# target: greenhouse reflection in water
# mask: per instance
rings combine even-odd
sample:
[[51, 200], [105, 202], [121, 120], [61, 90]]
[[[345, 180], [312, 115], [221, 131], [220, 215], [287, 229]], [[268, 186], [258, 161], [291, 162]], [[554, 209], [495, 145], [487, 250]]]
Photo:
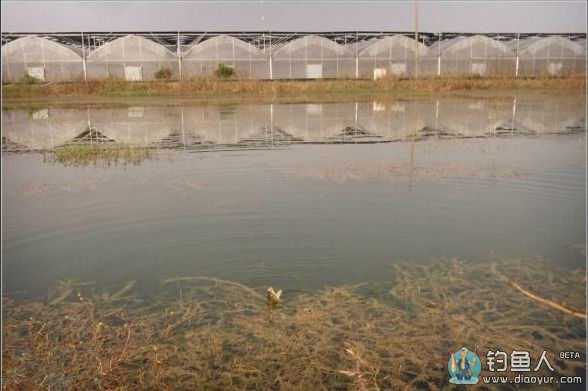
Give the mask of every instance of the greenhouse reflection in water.
[[299, 143], [378, 143], [435, 138], [474, 138], [583, 132], [585, 128], [585, 115], [583, 103], [577, 99], [561, 97], [545, 98], [514, 97], [509, 99], [473, 99], [441, 98], [413, 101], [402, 100], [337, 103], [184, 106], [133, 105], [119, 108], [45, 108], [30, 110], [6, 110], [2, 118], [3, 151], [46, 150], [65, 145], [86, 142], [104, 142], [155, 148], [208, 149], [220, 148], [267, 147]]

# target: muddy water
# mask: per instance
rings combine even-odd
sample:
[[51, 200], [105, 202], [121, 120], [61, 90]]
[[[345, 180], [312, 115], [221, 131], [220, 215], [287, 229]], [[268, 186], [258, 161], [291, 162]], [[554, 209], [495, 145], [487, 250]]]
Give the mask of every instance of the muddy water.
[[[218, 277], [257, 287], [272, 284], [291, 291], [314, 290], [324, 286], [386, 279], [394, 261], [421, 261], [444, 255], [484, 261], [490, 257], [520, 257], [537, 255], [565, 267], [584, 266], [586, 159], [585, 101], [582, 97], [516, 97], [489, 100], [444, 98], [413, 101], [205, 106], [138, 106], [132, 103], [121, 108], [41, 108], [3, 111], [3, 291], [18, 298], [45, 294], [48, 287], [68, 277], [109, 287], [134, 279], [145, 293], [164, 277], [194, 275]], [[135, 165], [93, 165], [69, 167], [51, 161], [49, 151], [59, 146], [90, 143], [130, 145], [157, 149], [156, 157]]]

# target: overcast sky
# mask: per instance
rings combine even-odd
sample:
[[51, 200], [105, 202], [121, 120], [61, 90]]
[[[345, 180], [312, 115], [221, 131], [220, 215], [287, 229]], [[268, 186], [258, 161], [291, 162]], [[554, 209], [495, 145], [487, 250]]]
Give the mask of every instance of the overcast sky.
[[[214, 2], [176, 1], [2, 1], [2, 31], [7, 32], [126, 31], [170, 31], [183, 30], [206, 31], [249, 31], [253, 30], [294, 31], [323, 31], [360, 30], [411, 31], [414, 27], [413, 17], [414, 1], [272, 1], [218, 1]], [[429, 32], [586, 32], [586, 1], [427, 1], [419, 0], [420, 31]]]

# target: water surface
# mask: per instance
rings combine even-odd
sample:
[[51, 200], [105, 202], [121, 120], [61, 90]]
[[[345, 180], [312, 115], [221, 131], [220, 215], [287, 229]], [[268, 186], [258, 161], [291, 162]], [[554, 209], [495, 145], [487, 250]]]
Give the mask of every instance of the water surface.
[[[290, 291], [314, 290], [324, 286], [386, 279], [392, 263], [403, 261], [419, 262], [434, 257], [456, 257], [480, 260], [538, 255], [567, 268], [584, 266], [584, 257], [579, 250], [585, 239], [585, 98], [544, 96], [485, 99], [438, 98], [416, 100], [343, 103], [201, 106], [130, 106], [117, 108], [41, 108], [3, 111], [3, 289], [6, 294], [21, 297], [40, 295], [62, 278], [74, 278], [107, 287], [135, 278], [144, 293], [164, 277], [194, 275], [221, 277], [255, 287], [274, 285]], [[134, 165], [68, 167], [50, 162], [48, 151], [59, 146], [98, 142], [156, 148], [157, 158]]]

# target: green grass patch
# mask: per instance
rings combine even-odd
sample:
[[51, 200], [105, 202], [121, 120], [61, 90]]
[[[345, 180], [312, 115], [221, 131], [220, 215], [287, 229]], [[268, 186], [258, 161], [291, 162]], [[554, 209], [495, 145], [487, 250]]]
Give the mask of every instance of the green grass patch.
[[153, 148], [138, 147], [127, 145], [116, 145], [104, 143], [99, 143], [95, 144], [91, 144], [69, 145], [56, 148], [44, 156], [47, 162], [61, 164], [65, 166], [82, 167], [93, 165], [96, 166], [108, 167], [114, 165], [140, 165], [143, 161], [152, 159], [156, 157], [156, 152]]

